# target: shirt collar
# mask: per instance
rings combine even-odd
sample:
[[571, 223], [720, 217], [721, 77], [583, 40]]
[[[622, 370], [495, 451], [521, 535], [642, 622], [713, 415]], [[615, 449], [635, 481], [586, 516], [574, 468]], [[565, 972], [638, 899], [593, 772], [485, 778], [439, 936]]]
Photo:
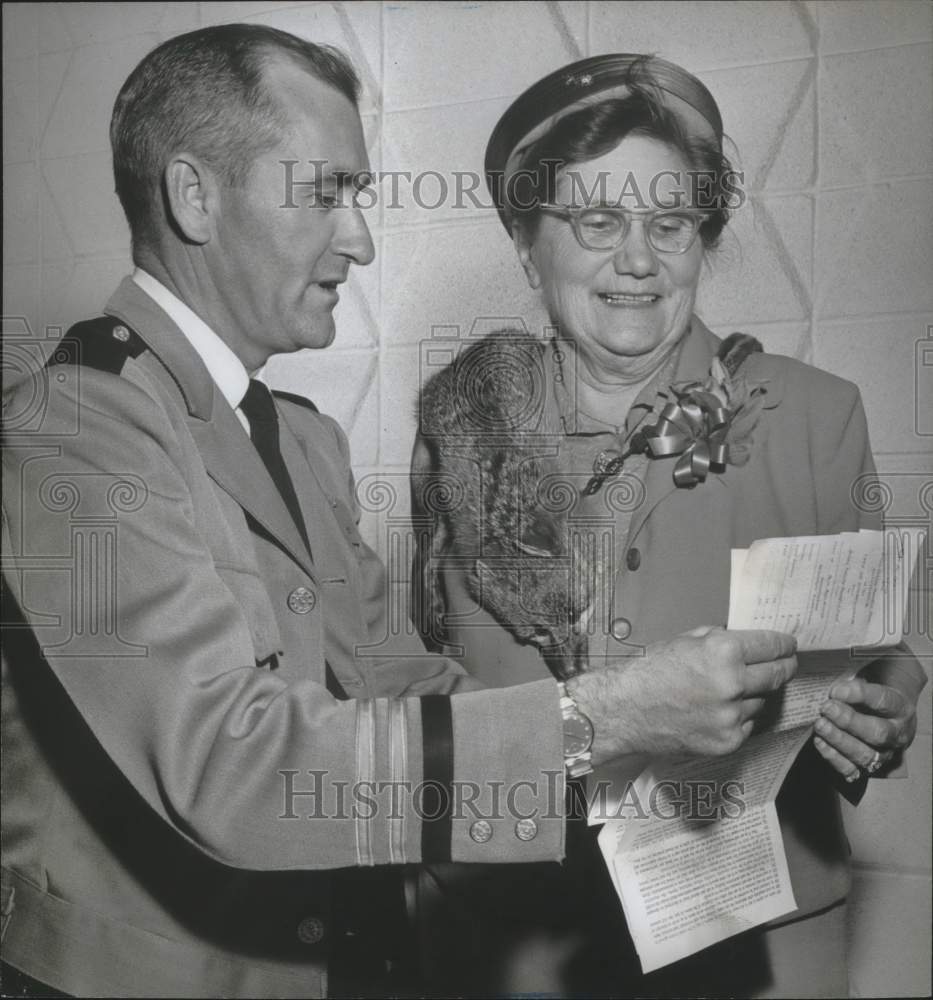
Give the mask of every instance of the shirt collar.
[[222, 339], [195, 313], [173, 293], [145, 270], [136, 267], [132, 275], [133, 282], [154, 300], [179, 328], [201, 359], [212, 379], [232, 409], [237, 410], [249, 386], [249, 375], [242, 363]]

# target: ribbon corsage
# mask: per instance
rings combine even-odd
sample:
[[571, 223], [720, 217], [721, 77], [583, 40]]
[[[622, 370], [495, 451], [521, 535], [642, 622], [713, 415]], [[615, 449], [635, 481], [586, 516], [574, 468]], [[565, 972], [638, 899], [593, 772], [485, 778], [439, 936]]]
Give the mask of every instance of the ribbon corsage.
[[621, 450], [602, 452], [594, 465], [594, 475], [583, 490], [585, 495], [595, 494], [605, 481], [620, 472], [626, 459], [635, 454], [647, 454], [651, 459], [677, 456], [673, 477], [676, 487], [689, 489], [705, 481], [710, 472], [724, 472], [727, 465], [742, 466], [750, 459], [754, 431], [760, 418], [766, 392], [765, 381], [752, 381], [734, 373], [739, 366], [715, 357], [706, 380], [673, 384], [658, 394], [664, 404], [654, 422], [643, 422], [626, 440]]

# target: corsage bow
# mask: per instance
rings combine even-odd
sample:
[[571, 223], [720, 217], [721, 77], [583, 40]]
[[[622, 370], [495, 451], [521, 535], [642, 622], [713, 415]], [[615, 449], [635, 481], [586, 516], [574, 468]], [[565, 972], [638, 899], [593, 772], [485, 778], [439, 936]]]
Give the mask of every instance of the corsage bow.
[[766, 381], [750, 381], [736, 372], [750, 353], [762, 350], [756, 338], [741, 334], [734, 334], [724, 341], [705, 380], [672, 384], [659, 394], [666, 402], [655, 420], [641, 425], [627, 438], [621, 450], [601, 452], [594, 464], [594, 475], [584, 487], [584, 495], [594, 495], [607, 479], [618, 474], [629, 457], [634, 454], [645, 454], [652, 458], [679, 457], [672, 472], [675, 485], [680, 488], [692, 488], [705, 481], [709, 472], [724, 472], [727, 465], [743, 466], [750, 457], [754, 431], [760, 418], [766, 392]]

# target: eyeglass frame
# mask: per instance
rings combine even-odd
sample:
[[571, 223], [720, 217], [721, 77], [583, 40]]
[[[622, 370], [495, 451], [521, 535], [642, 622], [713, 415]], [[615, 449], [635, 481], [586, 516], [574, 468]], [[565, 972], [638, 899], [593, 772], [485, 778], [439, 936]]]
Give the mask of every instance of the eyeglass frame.
[[[539, 202], [536, 207], [540, 210], [549, 211], [570, 222], [573, 233], [579, 245], [591, 252], [604, 252], [617, 250], [624, 242], [631, 230], [631, 216], [641, 219], [645, 225], [645, 235], [648, 243], [655, 252], [667, 255], [683, 255], [694, 245], [703, 223], [711, 217], [710, 213], [695, 209], [628, 210], [618, 206], [592, 206], [574, 207], [555, 203]], [[649, 226], [658, 216], [688, 216], [698, 220], [696, 228], [690, 241], [682, 250], [666, 250], [658, 248], [652, 241]], [[618, 241], [610, 247], [591, 247], [582, 238], [579, 219], [582, 214], [591, 211], [600, 211], [621, 217], [624, 223]]]

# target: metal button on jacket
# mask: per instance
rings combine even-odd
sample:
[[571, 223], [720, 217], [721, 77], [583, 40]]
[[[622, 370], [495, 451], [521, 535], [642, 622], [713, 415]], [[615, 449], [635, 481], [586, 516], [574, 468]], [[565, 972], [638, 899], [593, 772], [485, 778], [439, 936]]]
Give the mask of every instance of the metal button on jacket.
[[312, 945], [319, 943], [325, 937], [325, 926], [322, 920], [318, 917], [310, 916], [301, 920], [297, 928], [297, 937], [303, 944]]
[[633, 547], [626, 552], [626, 565], [627, 569], [634, 572], [638, 570], [641, 562], [641, 554], [639, 548]]
[[288, 607], [293, 613], [301, 615], [307, 614], [312, 611], [316, 604], [316, 597], [313, 591], [308, 588], [303, 586], [298, 586], [289, 595], [287, 601]]
[[611, 635], [618, 641], [623, 641], [631, 635], [632, 627], [630, 621], [623, 617], [619, 617], [612, 620], [610, 627]]
[[530, 841], [536, 837], [538, 830], [536, 822], [530, 818], [525, 818], [518, 821], [515, 826], [515, 834], [518, 839], [522, 841]]
[[493, 837], [493, 829], [490, 823], [484, 820], [478, 820], [472, 824], [469, 831], [472, 839], [476, 842], [482, 844], [487, 842]]

